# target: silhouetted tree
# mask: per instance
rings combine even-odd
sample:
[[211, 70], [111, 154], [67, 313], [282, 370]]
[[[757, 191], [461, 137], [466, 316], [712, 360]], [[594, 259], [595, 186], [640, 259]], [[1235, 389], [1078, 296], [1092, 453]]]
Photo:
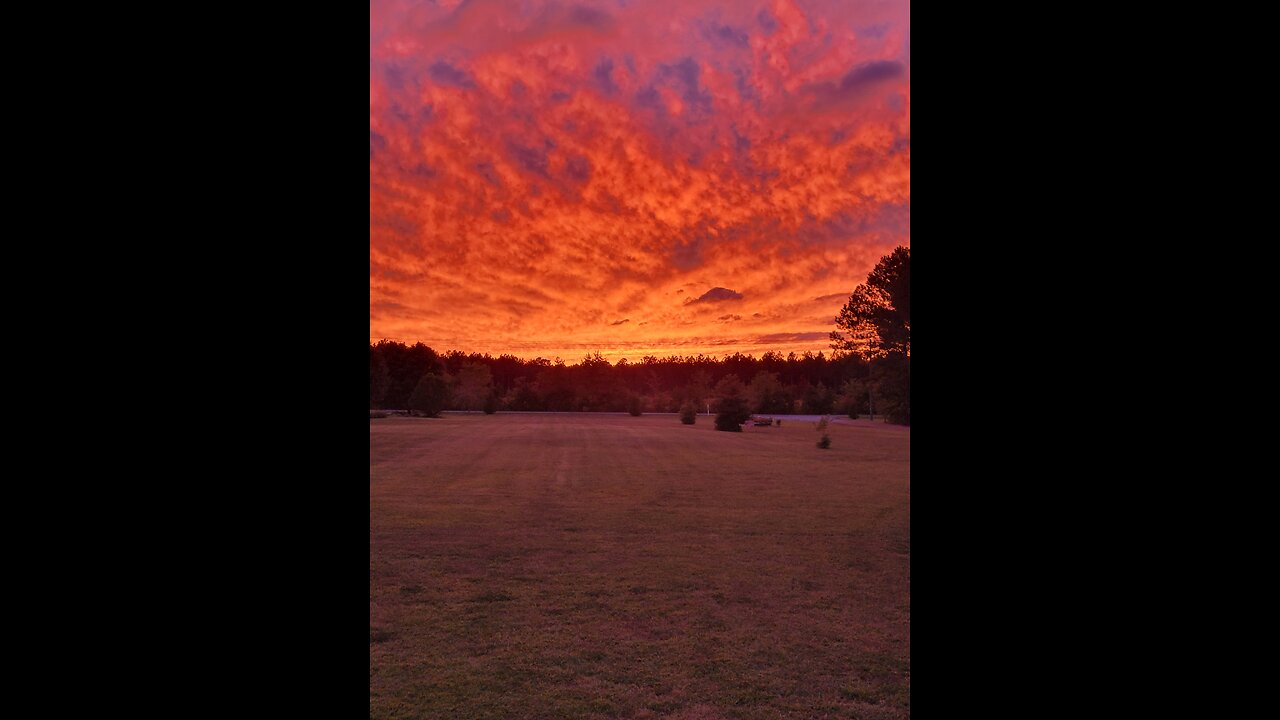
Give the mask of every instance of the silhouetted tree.
[[836, 319], [837, 330], [830, 334], [833, 350], [857, 353], [867, 358], [882, 357], [893, 352], [910, 357], [910, 248], [900, 246], [889, 255], [882, 258], [868, 276], [867, 281], [856, 288]]
[[857, 419], [859, 415], [867, 413], [868, 403], [868, 391], [869, 381], [865, 379], [854, 378], [846, 381], [841, 387], [840, 394], [838, 400], [840, 411], [846, 414], [852, 419]]
[[409, 408], [430, 417], [437, 417], [448, 401], [448, 387], [444, 378], [434, 373], [427, 373], [419, 381], [411, 394], [409, 401]]
[[873, 361], [871, 373], [876, 413], [883, 413], [890, 423], [910, 425], [910, 405], [909, 401], [910, 381], [910, 358], [896, 353]]
[[789, 404], [789, 400], [777, 373], [762, 371], [755, 375], [751, 382], [748, 393], [751, 401], [751, 407], [755, 412], [766, 413], [786, 413]]
[[711, 395], [712, 391], [711, 377], [708, 371], [700, 368], [692, 373], [690, 380], [687, 386], [686, 399], [697, 407], [701, 408]]
[[389, 368], [380, 348], [376, 346], [370, 345], [370, 408], [381, 407], [391, 383]]
[[745, 388], [736, 374], [727, 374], [717, 384], [715, 390], [716, 397], [715, 410], [717, 414], [715, 421], [715, 429], [722, 431], [741, 432], [741, 424], [749, 420], [750, 414], [745, 397]]
[[910, 425], [910, 248], [898, 247], [890, 255], [884, 256], [868, 276], [866, 283], [858, 286], [836, 319], [838, 331], [831, 333], [832, 346], [836, 351], [856, 354], [871, 362], [869, 388], [870, 400], [894, 422]]
[[486, 398], [492, 394], [492, 377], [490, 368], [486, 365], [473, 362], [467, 362], [460, 365], [456, 378], [457, 386], [455, 398], [459, 409], [472, 410], [480, 409]]
[[[841, 388], [841, 411], [848, 398], [842, 386], [849, 379], [864, 381], [869, 390], [878, 382], [894, 381], [887, 358], [877, 360], [876, 381], [871, 381], [871, 365], [854, 353], [841, 353], [831, 358], [809, 352], [802, 355], [767, 352], [758, 360], [749, 355], [736, 354], [720, 359], [703, 355], [660, 358], [646, 355], [640, 363], [622, 362], [613, 365], [595, 352], [573, 366], [539, 357], [528, 360], [505, 354], [497, 357], [453, 350], [443, 355], [420, 343], [411, 346], [386, 340], [370, 344], [370, 405], [379, 408], [410, 408], [410, 396], [424, 374], [432, 373], [451, 383], [454, 399], [446, 408], [479, 409], [491, 397], [496, 397], [497, 409], [574, 411], [581, 410], [627, 411], [632, 396], [639, 396], [642, 410], [677, 412], [688, 402], [698, 413], [707, 410], [707, 401], [716, 398], [715, 385], [729, 376], [753, 379], [741, 396], [749, 412], [823, 412], [826, 408], [823, 397], [832, 395], [831, 388]], [[909, 411], [909, 387], [901, 386], [873, 393], [900, 404]]]
[[506, 405], [509, 409], [517, 411], [535, 411], [543, 409], [542, 400], [534, 388], [532, 382], [526, 377], [520, 377], [515, 380], [513, 388], [509, 394]]
[[687, 403], [680, 408], [680, 419], [683, 424], [691, 425], [696, 423], [697, 411], [692, 403]]
[[826, 414], [831, 412], [831, 407], [834, 401], [834, 397], [821, 381], [815, 385], [811, 385], [805, 393], [803, 398], [804, 412], [807, 414]]

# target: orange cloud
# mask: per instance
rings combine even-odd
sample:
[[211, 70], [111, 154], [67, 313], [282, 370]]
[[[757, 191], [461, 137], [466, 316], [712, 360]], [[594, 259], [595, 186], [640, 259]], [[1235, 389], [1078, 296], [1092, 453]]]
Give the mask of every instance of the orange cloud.
[[[525, 3], [471, 0], [462, 3], [378, 2], [371, 3], [370, 126], [370, 334], [449, 349], [575, 359], [595, 350], [614, 357], [672, 354], [823, 350], [837, 310], [878, 259], [898, 244], [909, 244], [910, 174], [909, 11], [905, 3], [866, 10], [838, 2]], [[740, 293], [728, 315], [719, 302], [689, 303], [716, 287]]]

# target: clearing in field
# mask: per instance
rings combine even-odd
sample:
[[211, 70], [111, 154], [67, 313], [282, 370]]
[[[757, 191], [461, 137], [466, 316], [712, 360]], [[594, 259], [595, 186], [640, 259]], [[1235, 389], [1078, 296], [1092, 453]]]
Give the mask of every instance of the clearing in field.
[[829, 429], [831, 449], [817, 449], [813, 422], [784, 422], [782, 427], [747, 427], [743, 433], [714, 432], [708, 416], [686, 427], [673, 415], [504, 414], [374, 419], [370, 421], [370, 717], [381, 718], [909, 718], [910, 670], [909, 428], [835, 423]]

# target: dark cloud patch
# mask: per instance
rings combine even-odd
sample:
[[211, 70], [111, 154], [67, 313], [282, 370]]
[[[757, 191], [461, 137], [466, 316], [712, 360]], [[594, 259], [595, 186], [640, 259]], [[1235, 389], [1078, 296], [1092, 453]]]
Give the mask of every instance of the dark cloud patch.
[[879, 24], [858, 28], [855, 33], [860, 37], [882, 38], [890, 26], [887, 24]]
[[537, 148], [530, 148], [509, 142], [508, 147], [509, 152], [516, 164], [531, 173], [549, 179], [548, 168], [548, 158], [546, 150]]
[[647, 108], [656, 110], [660, 112], [665, 112], [665, 107], [662, 102], [659, 94], [653, 86], [650, 85], [643, 88], [636, 93], [635, 100], [636, 104], [643, 108]]
[[742, 319], [742, 316], [735, 314], [727, 314], [717, 318], [718, 321], [723, 322], [737, 321]]
[[616, 326], [619, 325], [626, 323], [630, 321], [629, 318], [610, 323], [610, 325]]
[[394, 117], [402, 123], [409, 124], [415, 120], [414, 113], [409, 110], [399, 102], [391, 101], [389, 109], [390, 115]]
[[840, 81], [839, 89], [844, 92], [856, 92], [865, 87], [880, 81], [895, 78], [901, 76], [904, 70], [903, 64], [893, 60], [877, 60], [860, 64], [849, 71]]
[[768, 10], [762, 9], [757, 15], [757, 21], [766, 34], [771, 34], [778, 29], [779, 23]]
[[821, 339], [826, 339], [830, 336], [828, 332], [808, 332], [806, 333], [778, 333], [760, 336], [756, 337], [752, 342], [756, 344], [772, 344], [792, 342], [808, 342]]
[[839, 299], [842, 300], [848, 299], [851, 293], [833, 293], [835, 294], [830, 294], [813, 298], [813, 301], [818, 302], [826, 302]]
[[372, 259], [370, 261], [370, 275], [381, 279], [412, 284], [426, 279], [426, 274], [419, 272], [410, 272], [394, 266], [379, 262]]
[[618, 89], [612, 77], [613, 65], [613, 60], [610, 58], [604, 58], [595, 68], [592, 75], [598, 87], [605, 93], [611, 95]]
[[714, 43], [725, 44], [743, 48], [749, 47], [747, 32], [725, 25], [708, 27], [704, 34]]
[[503, 208], [490, 212], [490, 217], [496, 222], [504, 224], [510, 221], [511, 215], [510, 211], [504, 208]]
[[677, 245], [672, 250], [671, 258], [676, 267], [682, 271], [688, 271], [702, 264], [702, 247], [705, 239], [701, 237], [696, 237], [688, 241]]
[[734, 68], [733, 73], [735, 77], [735, 83], [740, 99], [751, 104], [759, 111], [761, 101], [758, 93], [753, 85], [751, 84], [749, 71], [743, 68]]
[[475, 163], [474, 167], [483, 179], [495, 187], [502, 188], [503, 184], [501, 177], [492, 163], [488, 162]]
[[437, 174], [434, 168], [423, 162], [419, 162], [407, 169], [407, 174], [413, 177], [424, 180], [434, 179]]
[[370, 227], [384, 227], [403, 237], [415, 237], [419, 229], [419, 225], [413, 218], [397, 212], [390, 212], [378, 218], [371, 218]]
[[685, 305], [702, 302], [718, 302], [725, 301], [740, 300], [744, 297], [742, 294], [726, 288], [720, 287], [715, 287], [695, 299], [686, 300]]
[[378, 133], [370, 129], [370, 160], [372, 160], [376, 153], [386, 150], [387, 146], [387, 141], [385, 137]]
[[562, 91], [555, 91], [550, 94], [549, 98], [552, 103], [557, 104], [563, 103], [569, 100], [572, 96], [570, 93]]
[[574, 5], [569, 10], [568, 17], [570, 22], [577, 25], [590, 27], [602, 31], [611, 29], [614, 24], [614, 18], [603, 10], [583, 5]]
[[402, 315], [413, 311], [412, 309], [398, 302], [390, 301], [378, 301], [370, 304], [370, 308], [371, 314], [378, 315]]
[[405, 68], [395, 64], [388, 64], [382, 71], [383, 77], [389, 89], [398, 92], [404, 90], [409, 76]]
[[565, 171], [566, 175], [572, 180], [579, 183], [585, 183], [591, 178], [591, 167], [589, 159], [585, 156], [577, 155], [569, 158], [566, 164]]
[[661, 66], [660, 76], [673, 82], [677, 87], [683, 99], [691, 105], [706, 105], [709, 110], [710, 100], [709, 93], [703, 93], [699, 91], [700, 68], [697, 62], [691, 57], [687, 57], [676, 64]]
[[469, 73], [454, 67], [448, 63], [441, 60], [430, 66], [429, 71], [430, 76], [435, 83], [466, 89], [474, 88], [475, 84]]

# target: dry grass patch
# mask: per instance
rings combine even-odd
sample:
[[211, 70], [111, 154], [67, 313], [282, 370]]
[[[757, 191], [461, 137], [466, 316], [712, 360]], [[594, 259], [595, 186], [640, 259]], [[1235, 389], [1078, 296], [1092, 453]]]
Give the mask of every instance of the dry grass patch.
[[446, 416], [429, 422], [391, 417], [370, 426], [370, 715], [374, 718], [446, 717], [459, 718], [904, 718], [909, 716], [909, 470], [910, 430], [832, 424], [830, 449], [815, 453], [813, 428], [807, 422], [718, 434], [709, 422], [683, 426], [675, 416], [511, 415]]

